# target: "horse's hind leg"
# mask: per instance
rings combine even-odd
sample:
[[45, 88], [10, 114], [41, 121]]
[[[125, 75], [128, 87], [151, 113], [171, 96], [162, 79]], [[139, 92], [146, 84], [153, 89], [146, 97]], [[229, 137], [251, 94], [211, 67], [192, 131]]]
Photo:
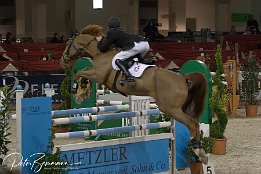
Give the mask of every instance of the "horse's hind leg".
[[[199, 122], [196, 120], [187, 115], [179, 108], [172, 108], [168, 114], [174, 119], [182, 123], [187, 126], [190, 132], [191, 142], [192, 142], [193, 150], [202, 162], [206, 164], [208, 160], [207, 156], [204, 150], [201, 145], [200, 141], [199, 126]], [[194, 143], [194, 147], [193, 145]]]
[[199, 135], [199, 126], [198, 121], [185, 114], [180, 108], [176, 108], [178, 109], [172, 109], [172, 113], [171, 111], [170, 116], [171, 116], [176, 120], [186, 125], [188, 128], [190, 132], [190, 136], [193, 137], [198, 138], [196, 139], [200, 138]]

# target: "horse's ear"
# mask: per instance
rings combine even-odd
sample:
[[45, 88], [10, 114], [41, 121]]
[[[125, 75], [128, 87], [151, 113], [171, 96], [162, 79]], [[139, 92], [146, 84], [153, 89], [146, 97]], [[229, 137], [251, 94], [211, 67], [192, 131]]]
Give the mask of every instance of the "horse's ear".
[[89, 25], [85, 27], [81, 32], [81, 34], [88, 34], [93, 36], [97, 36], [101, 35], [102, 31], [102, 27], [98, 25]]

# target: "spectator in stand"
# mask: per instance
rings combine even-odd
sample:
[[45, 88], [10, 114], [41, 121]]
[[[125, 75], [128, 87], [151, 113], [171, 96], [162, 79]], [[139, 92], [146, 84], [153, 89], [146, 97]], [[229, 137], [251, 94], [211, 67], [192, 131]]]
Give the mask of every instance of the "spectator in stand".
[[232, 35], [235, 34], [236, 34], [236, 26], [232, 25], [228, 34]]
[[250, 27], [248, 26], [246, 26], [245, 33], [244, 31], [243, 35], [250, 35], [251, 34]]
[[50, 43], [61, 43], [60, 36], [58, 33], [54, 33], [54, 36], [53, 37], [50, 41]]
[[260, 30], [259, 32], [258, 24], [257, 20], [255, 20], [253, 15], [249, 15], [249, 20], [247, 22], [247, 26], [250, 27], [251, 34], [259, 34]]
[[145, 27], [143, 28], [143, 32], [145, 32], [145, 38], [149, 40], [150, 41], [161, 41], [165, 39], [165, 37], [161, 34], [159, 32], [157, 27], [162, 25], [158, 23], [156, 24], [155, 25], [151, 19], [148, 19], [148, 20]]
[[61, 43], [66, 43], [66, 39], [65, 36], [62, 35], [60, 39]]
[[0, 34], [0, 43], [4, 42], [2, 40], [2, 34]]
[[[2, 36], [2, 34], [0, 34], [0, 44], [2, 43], [3, 43]], [[6, 52], [6, 50], [4, 50], [1, 46], [1, 44], [0, 47], [0, 52]]]
[[78, 29], [74, 29], [76, 30], [71, 30], [70, 33], [70, 38], [72, 38], [79, 33]]
[[6, 38], [4, 42], [6, 44], [14, 43], [14, 39], [12, 34], [13, 33], [9, 32], [6, 34]]
[[158, 28], [157, 30], [157, 28], [153, 23], [151, 19], [148, 19], [146, 24], [144, 28], [143, 27], [143, 31], [145, 34], [145, 38], [149, 40], [150, 41], [155, 41], [157, 37]]
[[195, 42], [194, 35], [191, 29], [187, 29], [186, 32], [186, 34], [184, 38], [186, 41], [187, 42]]

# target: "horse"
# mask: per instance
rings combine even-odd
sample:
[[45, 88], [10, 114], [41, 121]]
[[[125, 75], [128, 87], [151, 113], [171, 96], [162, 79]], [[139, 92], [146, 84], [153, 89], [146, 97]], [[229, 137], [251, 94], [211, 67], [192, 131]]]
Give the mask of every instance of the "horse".
[[[160, 110], [171, 117], [187, 126], [190, 132], [192, 146], [195, 153], [203, 163], [207, 163], [207, 157], [205, 152], [202, 147], [200, 140], [199, 121], [203, 111], [204, 111], [204, 106], [207, 90], [207, 83], [204, 77], [201, 73], [192, 73], [184, 75], [167, 70], [154, 66], [147, 68], [139, 78], [135, 78], [135, 82], [132, 84], [113, 83], [116, 73], [112, 66], [112, 60], [114, 56], [118, 51], [117, 49], [113, 48], [106, 52], [100, 52], [97, 46], [97, 42], [96, 37], [102, 34], [102, 27], [98, 25], [89, 25], [84, 28], [80, 34], [68, 41], [61, 59], [61, 65], [65, 67], [80, 54], [87, 53], [92, 57], [93, 64], [92, 68], [86, 68], [76, 73], [75, 78], [77, 81], [81, 78], [85, 78], [93, 82], [105, 85], [107, 88], [112, 89], [114, 84], [119, 92], [129, 95], [146, 96], [150, 96], [154, 98], [156, 103]], [[123, 78], [123, 75], [119, 75], [118, 79]]]

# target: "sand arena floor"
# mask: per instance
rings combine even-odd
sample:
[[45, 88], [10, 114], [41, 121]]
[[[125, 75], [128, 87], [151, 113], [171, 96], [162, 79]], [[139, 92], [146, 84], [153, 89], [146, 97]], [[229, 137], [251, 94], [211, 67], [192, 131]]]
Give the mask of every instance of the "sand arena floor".
[[238, 111], [240, 118], [231, 118], [229, 119], [225, 135], [228, 138], [227, 151], [226, 155], [210, 155], [210, 159], [214, 164], [216, 174], [261, 174], [261, 119], [260, 115], [256, 118], [246, 118], [245, 113], [243, 109], [239, 109]]

